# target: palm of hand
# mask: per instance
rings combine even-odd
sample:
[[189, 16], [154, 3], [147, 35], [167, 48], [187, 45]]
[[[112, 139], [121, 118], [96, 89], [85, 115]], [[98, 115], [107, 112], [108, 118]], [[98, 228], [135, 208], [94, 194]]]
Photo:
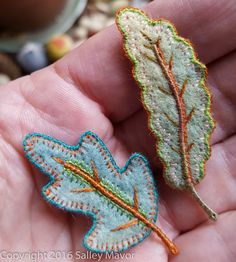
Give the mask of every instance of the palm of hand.
[[[1, 177], [0, 190], [1, 194], [0, 245], [3, 250], [81, 250], [82, 237], [92, 224], [82, 217], [75, 217], [54, 208], [45, 203], [40, 195], [41, 188], [47, 181], [45, 177], [32, 168], [23, 155], [22, 140], [27, 133], [34, 131], [48, 134], [64, 141], [69, 144], [75, 144], [83, 131], [88, 130], [96, 132], [108, 146], [119, 165], [123, 165], [131, 152], [138, 151], [144, 153], [151, 161], [160, 181], [161, 177], [155, 154], [154, 140], [148, 132], [146, 115], [141, 108], [139, 100], [139, 90], [134, 85], [126, 58], [122, 55], [120, 37], [114, 27], [98, 35], [55, 65], [34, 74], [16, 81], [0, 90], [0, 147], [0, 169]], [[192, 1], [192, 7], [202, 18], [194, 17], [194, 12], [176, 2], [175, 13], [180, 14], [186, 8], [186, 17], [173, 16], [170, 1], [160, 1], [152, 3], [147, 9], [152, 11], [159, 10], [163, 16], [171, 19], [181, 31], [196, 43], [201, 56], [209, 66], [209, 86], [214, 94], [214, 112], [218, 125], [212, 138], [213, 154], [207, 165], [207, 176], [197, 188], [202, 196], [220, 215], [217, 223], [208, 222], [203, 213], [188, 195], [171, 190], [162, 181], [158, 183], [160, 192], [160, 207], [158, 223], [169, 236], [174, 238], [181, 251], [179, 256], [169, 258], [169, 261], [209, 261], [217, 253], [216, 261], [234, 261], [236, 237], [232, 229], [236, 220], [236, 196], [235, 192], [236, 144], [234, 114], [235, 110], [236, 92], [234, 87], [235, 75], [232, 68], [236, 66], [236, 53], [227, 54], [236, 47], [236, 38], [231, 35], [230, 28], [235, 28], [236, 18], [232, 10], [224, 21], [224, 29], [217, 29], [211, 21], [218, 19], [223, 11], [229, 7], [233, 10], [236, 6], [233, 0], [225, 4], [217, 0], [210, 12], [207, 7], [214, 2], [209, 0], [197, 5]], [[168, 261], [168, 253], [156, 237], [152, 235], [144, 242], [129, 252], [135, 252], [133, 261], [154, 261]], [[231, 37], [231, 41], [223, 44], [220, 41]], [[196, 30], [202, 25], [206, 25], [200, 32]], [[193, 20], [201, 21], [197, 26]]]

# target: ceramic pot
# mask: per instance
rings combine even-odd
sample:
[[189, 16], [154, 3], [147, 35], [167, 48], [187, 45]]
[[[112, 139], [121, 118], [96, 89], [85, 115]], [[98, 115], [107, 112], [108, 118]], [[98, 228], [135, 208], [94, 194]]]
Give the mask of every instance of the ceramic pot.
[[1, 31], [22, 32], [26, 32], [26, 31], [30, 32], [44, 28], [55, 21], [57, 17], [62, 11], [67, 1], [68, 0], [22, 0], [18, 1], [14, 0], [0, 0], [0, 27]]

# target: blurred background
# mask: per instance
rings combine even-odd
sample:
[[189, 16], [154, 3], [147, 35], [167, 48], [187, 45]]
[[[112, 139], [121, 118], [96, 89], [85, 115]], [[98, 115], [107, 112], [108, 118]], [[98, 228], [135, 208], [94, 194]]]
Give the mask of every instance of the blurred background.
[[151, 0], [55, 0], [23, 0], [19, 1], [13, 0], [0, 0], [0, 86], [10, 81], [40, 69], [61, 58], [67, 53], [84, 42], [87, 39], [107, 27], [113, 24], [115, 20], [115, 13], [121, 8], [128, 6], [140, 7]]

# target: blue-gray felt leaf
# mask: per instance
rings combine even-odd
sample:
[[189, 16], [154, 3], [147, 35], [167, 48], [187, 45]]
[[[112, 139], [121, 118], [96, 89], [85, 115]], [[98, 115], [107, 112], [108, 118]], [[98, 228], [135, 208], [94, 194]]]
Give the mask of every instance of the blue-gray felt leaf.
[[[149, 221], [154, 225], [157, 217], [157, 195], [155, 185], [149, 165], [146, 159], [139, 154], [132, 155], [123, 169], [119, 168], [105, 145], [94, 133], [87, 131], [81, 137], [77, 146], [70, 146], [60, 141], [44, 135], [34, 133], [27, 135], [24, 141], [24, 147], [25, 153], [29, 160], [38, 168], [49, 176], [51, 180], [42, 190], [44, 198], [52, 204], [68, 211], [80, 212], [93, 217], [94, 221], [93, 226], [84, 238], [84, 244], [87, 249], [98, 252], [123, 251], [139, 243], [149, 235], [152, 229], [135, 216], [129, 209], [127, 211], [126, 205]], [[114, 199], [114, 195], [119, 200], [125, 204], [121, 206]], [[103, 189], [112, 195], [112, 197], [103, 194]], [[85, 175], [85, 177], [73, 171], [73, 168]], [[90, 177], [86, 180], [86, 175]]]

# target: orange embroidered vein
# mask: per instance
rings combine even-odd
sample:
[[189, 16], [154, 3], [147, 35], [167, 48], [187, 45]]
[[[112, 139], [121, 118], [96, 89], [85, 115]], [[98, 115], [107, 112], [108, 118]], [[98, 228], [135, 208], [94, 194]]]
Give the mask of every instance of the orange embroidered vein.
[[87, 193], [92, 192], [95, 190], [91, 188], [79, 188], [77, 189], [72, 189], [71, 192], [74, 193]]
[[136, 219], [133, 219], [126, 223], [115, 228], [110, 231], [114, 232], [119, 231], [130, 227], [138, 224], [138, 219], [134, 218]]
[[134, 207], [138, 212], [139, 203], [138, 194], [138, 190], [135, 186], [134, 191]]
[[166, 78], [172, 91], [176, 101], [177, 108], [179, 112], [179, 133], [180, 145], [180, 149], [182, 160], [182, 164], [184, 176], [188, 185], [191, 186], [194, 184], [193, 181], [191, 169], [190, 164], [190, 156], [188, 148], [188, 140], [187, 125], [188, 121], [189, 121], [187, 116], [185, 104], [183, 99], [183, 95], [187, 85], [187, 81], [186, 80], [184, 84], [182, 89], [181, 91], [176, 81], [174, 75], [165, 58], [163, 51], [161, 49], [160, 44], [160, 40], [159, 38], [157, 42], [154, 46], [155, 54], [157, 59]]
[[[118, 197], [111, 191], [104, 187], [101, 183], [96, 180], [88, 173], [83, 170], [77, 166], [74, 165], [70, 163], [66, 162], [59, 158], [53, 157], [54, 160], [60, 164], [64, 166], [64, 168], [69, 170], [86, 180], [89, 184], [97, 190], [106, 197], [122, 208], [130, 213], [136, 218], [140, 221], [144, 223], [148, 228], [150, 228], [159, 236], [169, 249], [172, 254], [178, 254], [178, 250], [176, 246], [166, 235], [160, 228], [150, 221], [134, 207], [128, 204]], [[95, 164], [93, 168], [95, 168], [96, 170]]]
[[100, 182], [99, 174], [98, 173], [95, 165], [93, 161], [91, 161], [92, 169], [93, 169], [93, 173], [95, 177], [95, 180], [98, 182]]

